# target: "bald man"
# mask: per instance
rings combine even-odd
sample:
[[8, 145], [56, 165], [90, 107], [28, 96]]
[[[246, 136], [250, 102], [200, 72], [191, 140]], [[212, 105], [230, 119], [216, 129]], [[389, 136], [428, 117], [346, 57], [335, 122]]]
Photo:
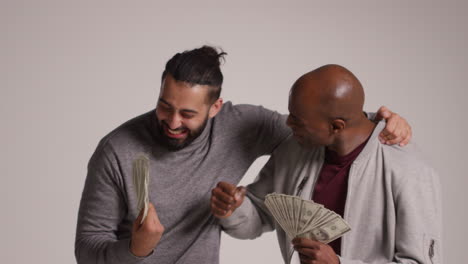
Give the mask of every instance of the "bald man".
[[[238, 238], [251, 239], [276, 228], [279, 243], [285, 263], [355, 264], [360, 263], [441, 263], [441, 203], [438, 177], [432, 168], [421, 159], [413, 143], [404, 148], [382, 144], [378, 137], [384, 127], [383, 123], [375, 124], [363, 114], [364, 92], [361, 83], [350, 71], [340, 65], [326, 65], [304, 75], [295, 82], [290, 92], [288, 125], [293, 131], [293, 135], [275, 151], [253, 184], [247, 186], [247, 199], [244, 198], [245, 189], [222, 181], [213, 191], [211, 206], [213, 214], [219, 218], [226, 233]], [[288, 239], [285, 233], [268, 212], [263, 203], [265, 195], [273, 192], [300, 196], [304, 199], [310, 199], [341, 215], [350, 225], [351, 231], [328, 245], [305, 238]]]

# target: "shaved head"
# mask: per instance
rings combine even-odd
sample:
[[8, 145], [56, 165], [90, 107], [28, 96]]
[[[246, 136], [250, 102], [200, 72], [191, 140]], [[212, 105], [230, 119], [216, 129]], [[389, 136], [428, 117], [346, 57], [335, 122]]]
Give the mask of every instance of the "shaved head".
[[342, 66], [330, 64], [316, 69], [301, 76], [293, 85], [290, 92], [289, 103], [289, 115], [287, 123], [293, 131], [295, 137], [302, 145], [309, 146], [333, 146], [338, 145], [346, 138], [351, 138], [352, 134], [356, 133], [365, 126], [368, 129], [370, 126], [369, 122], [363, 113], [364, 95], [363, 87], [360, 82], [352, 72]]
[[355, 118], [362, 115], [364, 100], [364, 92], [361, 83], [352, 72], [342, 66], [331, 64], [323, 66], [305, 74], [298, 79], [294, 84], [291, 91], [291, 96], [290, 100], [296, 101], [311, 110], [317, 110], [328, 119], [341, 119], [350, 122]]

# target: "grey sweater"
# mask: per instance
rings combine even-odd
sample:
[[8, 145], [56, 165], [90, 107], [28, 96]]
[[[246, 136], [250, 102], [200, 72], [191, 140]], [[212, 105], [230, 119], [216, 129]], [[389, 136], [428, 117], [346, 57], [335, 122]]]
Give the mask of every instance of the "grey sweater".
[[[211, 191], [219, 181], [226, 181], [236, 185], [250, 166], [260, 156], [269, 154], [291, 133], [285, 124], [285, 117], [259, 106], [243, 105], [233, 105], [229, 102], [224, 104], [218, 115], [210, 120], [201, 135], [192, 144], [181, 150], [172, 153], [160, 145], [156, 119], [154, 110], [133, 119], [120, 126], [101, 140], [89, 163], [87, 176], [79, 210], [75, 246], [75, 253], [78, 263], [114, 264], [127, 263], [194, 263], [219, 263], [220, 227], [216, 219], [210, 212], [210, 203]], [[152, 255], [145, 258], [139, 258], [132, 255], [129, 250], [132, 225], [137, 216], [137, 199], [132, 180], [132, 162], [141, 153], [145, 153], [150, 159], [150, 177], [149, 196], [165, 229], [163, 236]]]
[[[344, 264], [385, 263], [397, 263], [414, 264], [418, 263], [437, 264], [442, 262], [441, 246], [441, 199], [439, 179], [433, 169], [424, 161], [413, 143], [403, 147], [383, 145], [378, 141], [378, 136], [385, 123], [379, 123], [365, 147], [352, 164], [349, 175], [347, 198], [345, 207], [344, 218], [351, 226], [351, 231], [342, 238], [340, 262]], [[320, 173], [324, 158], [324, 148], [305, 149], [298, 145], [294, 138], [289, 137], [274, 153], [253, 184], [248, 186], [248, 197], [230, 218], [220, 221], [227, 233], [238, 238], [251, 239], [276, 228], [279, 243], [285, 263], [299, 263], [297, 256], [291, 260], [293, 252], [291, 243], [280, 226], [276, 224], [263, 203], [265, 195], [272, 192], [299, 195], [305, 199], [310, 199], [314, 185]]]

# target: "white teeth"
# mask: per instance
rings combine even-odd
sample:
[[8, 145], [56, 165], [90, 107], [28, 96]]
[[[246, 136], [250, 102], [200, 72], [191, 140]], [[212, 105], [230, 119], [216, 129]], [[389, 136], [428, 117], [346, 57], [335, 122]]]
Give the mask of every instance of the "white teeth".
[[176, 135], [180, 134], [184, 132], [184, 130], [177, 130], [179, 131], [175, 130], [167, 129], [170, 134]]

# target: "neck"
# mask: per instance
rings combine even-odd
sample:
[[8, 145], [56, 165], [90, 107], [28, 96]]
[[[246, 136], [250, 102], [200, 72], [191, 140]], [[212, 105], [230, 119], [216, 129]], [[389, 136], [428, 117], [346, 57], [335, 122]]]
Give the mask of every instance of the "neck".
[[376, 124], [372, 122], [369, 119], [365, 118], [361, 120], [360, 119], [359, 123], [352, 127], [347, 128], [340, 133], [335, 141], [332, 145], [326, 146], [330, 149], [338, 153], [338, 155], [343, 156], [347, 155], [367, 140], [372, 133], [376, 125]]

